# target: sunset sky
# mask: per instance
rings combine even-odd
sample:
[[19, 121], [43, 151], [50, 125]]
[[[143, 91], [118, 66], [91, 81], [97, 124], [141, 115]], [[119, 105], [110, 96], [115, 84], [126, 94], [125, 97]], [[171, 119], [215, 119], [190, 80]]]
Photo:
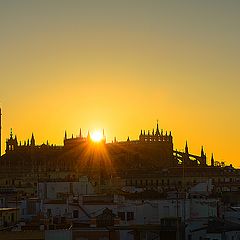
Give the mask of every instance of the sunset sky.
[[118, 140], [137, 139], [141, 129], [151, 130], [159, 119], [159, 127], [172, 132], [175, 149], [183, 150], [187, 139], [190, 153], [199, 154], [203, 144], [209, 161], [213, 151], [216, 160], [224, 161], [228, 164], [233, 163], [235, 167], [240, 167], [239, 155], [240, 143], [240, 0], [216, 1], [159, 1], [130, 1], [98, 1], [68, 1], [55, 0], [48, 1], [0, 0], [0, 106], [2, 110], [2, 152], [5, 152], [5, 141], [9, 134], [11, 127], [20, 141], [28, 140], [34, 131], [37, 145], [49, 140], [51, 144], [63, 144], [64, 131], [67, 130], [68, 135], [77, 135], [81, 126], [83, 134], [96, 129], [105, 129], [107, 141], [111, 142], [115, 135]]

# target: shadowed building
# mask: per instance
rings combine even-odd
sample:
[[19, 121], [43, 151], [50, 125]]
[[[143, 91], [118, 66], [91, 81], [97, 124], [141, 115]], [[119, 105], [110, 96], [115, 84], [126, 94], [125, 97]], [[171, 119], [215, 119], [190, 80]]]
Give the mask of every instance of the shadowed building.
[[64, 144], [61, 146], [50, 145], [48, 142], [41, 145], [36, 145], [34, 134], [32, 134], [31, 138], [23, 143], [19, 142], [17, 138], [11, 130], [10, 135], [6, 142], [6, 149], [5, 153], [1, 158], [0, 172], [2, 177], [12, 179], [8, 184], [18, 178], [32, 178], [35, 183], [41, 179], [58, 179], [73, 180], [83, 175], [88, 176], [92, 179], [95, 185], [112, 184], [118, 177], [126, 181], [125, 185], [129, 186], [157, 186], [162, 184], [169, 185], [182, 182], [182, 176], [185, 175], [185, 179], [190, 178], [189, 182], [199, 181], [197, 176], [204, 175], [204, 180], [206, 176], [219, 173], [221, 176], [223, 168], [214, 166], [215, 162], [212, 155], [211, 166], [206, 165], [206, 156], [202, 147], [200, 155], [192, 155], [189, 151], [187, 142], [183, 152], [174, 150], [172, 134], [159, 129], [158, 122], [156, 128], [151, 131], [140, 130], [139, 140], [132, 140], [128, 137], [126, 141], [117, 141], [115, 140], [111, 143], [106, 143], [106, 139], [103, 131], [103, 137], [100, 142], [93, 142], [89, 133], [86, 137], [82, 136], [81, 129], [78, 136], [68, 138], [65, 131]]
[[6, 150], [1, 159], [2, 163], [1, 168], [7, 171], [22, 172], [36, 172], [40, 174], [57, 170], [62, 171], [77, 171], [89, 173], [89, 171], [95, 171], [101, 164], [106, 165], [110, 165], [116, 172], [126, 169], [147, 169], [167, 167], [171, 167], [175, 165], [173, 150], [173, 144], [171, 132], [168, 134], [160, 131], [157, 123], [156, 129], [151, 132], [140, 131], [139, 140], [132, 141], [128, 137], [127, 141], [121, 142], [106, 143], [105, 136], [100, 143], [93, 143], [88, 132], [87, 137], [83, 137], [80, 130], [79, 136], [75, 137], [67, 138], [67, 134], [65, 131], [64, 146], [53, 146], [48, 143], [36, 146], [34, 134], [32, 134], [31, 139], [24, 142], [23, 144], [17, 140], [17, 136], [14, 136], [11, 129], [9, 140], [8, 138], [6, 142]]

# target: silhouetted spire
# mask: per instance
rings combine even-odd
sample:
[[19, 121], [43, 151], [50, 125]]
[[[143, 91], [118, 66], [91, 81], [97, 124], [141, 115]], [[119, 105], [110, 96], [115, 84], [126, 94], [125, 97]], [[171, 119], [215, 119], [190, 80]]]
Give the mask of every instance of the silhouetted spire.
[[73, 133], [72, 135], [72, 140], [73, 138]]
[[141, 136], [142, 134], [142, 129], [140, 134]]
[[0, 158], [2, 154], [1, 154], [2, 140], [2, 112], [0, 107]]
[[214, 157], [212, 152], [211, 161], [211, 166], [214, 166]]
[[205, 157], [205, 155], [204, 150], [202, 145], [201, 152], [201, 156], [204, 157]]
[[65, 129], [65, 133], [64, 140], [68, 139], [67, 138], [67, 133]]
[[188, 150], [188, 144], [186, 140], [185, 151], [185, 153], [189, 154], [187, 153], [189, 153]]
[[160, 135], [158, 123], [158, 119], [157, 122], [156, 134], [157, 136]]
[[169, 136], [173, 136], [171, 134], [171, 132], [170, 130]]
[[30, 142], [31, 146], [35, 146], [35, 139], [33, 134], [32, 132], [31, 141]]
[[129, 143], [130, 139], [129, 136], [128, 136], [127, 140]]
[[82, 136], [81, 127], [80, 130], [79, 137], [82, 138]]
[[87, 140], [89, 141], [91, 139], [89, 130], [88, 129]]
[[10, 129], [10, 139], [14, 138], [13, 137], [13, 132], [11, 127]]
[[144, 131], [144, 135], [146, 135], [145, 130]]

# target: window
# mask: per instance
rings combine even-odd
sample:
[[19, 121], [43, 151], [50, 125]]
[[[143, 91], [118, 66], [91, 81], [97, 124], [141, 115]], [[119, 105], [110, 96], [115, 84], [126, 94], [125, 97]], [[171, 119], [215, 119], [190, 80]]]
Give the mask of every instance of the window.
[[70, 193], [73, 193], [73, 183], [71, 181], [70, 186]]
[[14, 213], [11, 213], [11, 222], [14, 222]]
[[[32, 201], [27, 201], [27, 213], [30, 214], [35, 214], [36, 212], [36, 202]], [[49, 209], [50, 211], [51, 214], [51, 209]]]
[[118, 212], [118, 216], [120, 219], [120, 220], [124, 221], [125, 219], [125, 212]]
[[134, 220], [134, 212], [127, 212], [127, 221], [132, 220]]
[[163, 209], [164, 217], [169, 217], [169, 206], [163, 206]]
[[79, 213], [78, 210], [73, 210], [73, 218], [78, 218], [79, 217]]
[[47, 215], [48, 217], [51, 216], [51, 209], [47, 209]]

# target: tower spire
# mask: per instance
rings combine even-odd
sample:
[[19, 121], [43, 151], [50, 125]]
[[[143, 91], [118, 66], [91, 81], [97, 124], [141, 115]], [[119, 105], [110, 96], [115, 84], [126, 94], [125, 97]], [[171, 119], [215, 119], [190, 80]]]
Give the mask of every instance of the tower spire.
[[10, 129], [10, 139], [14, 138], [13, 137], [13, 132], [11, 127]]
[[65, 129], [65, 133], [64, 140], [68, 139], [67, 138], [67, 133]]
[[157, 121], [157, 126], [155, 135], [156, 134], [158, 137], [160, 135], [158, 123], [158, 119]]
[[1, 142], [1, 138], [2, 124], [1, 126], [2, 120], [2, 116], [1, 107], [0, 109], [0, 158], [1, 156], [1, 147], [2, 147]]
[[202, 145], [201, 152], [201, 156], [204, 157], [205, 155], [204, 150]]
[[211, 161], [211, 165], [213, 168], [214, 164], [214, 157], [212, 152]]
[[80, 132], [79, 137], [82, 138], [82, 134], [81, 129], [80, 127]]
[[33, 132], [32, 134], [30, 144], [31, 146], [35, 146], [35, 140]]
[[91, 139], [90, 133], [88, 129], [87, 140], [88, 141], [92, 140]]
[[188, 144], [186, 140], [185, 151], [185, 153], [189, 154], [187, 153], [189, 153], [188, 150]]
[[103, 131], [102, 135], [103, 133], [102, 138], [102, 142], [106, 143], [106, 140], [105, 131], [103, 127]]

